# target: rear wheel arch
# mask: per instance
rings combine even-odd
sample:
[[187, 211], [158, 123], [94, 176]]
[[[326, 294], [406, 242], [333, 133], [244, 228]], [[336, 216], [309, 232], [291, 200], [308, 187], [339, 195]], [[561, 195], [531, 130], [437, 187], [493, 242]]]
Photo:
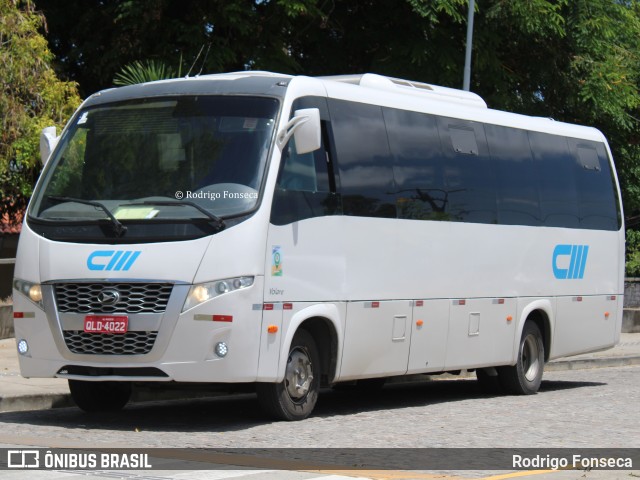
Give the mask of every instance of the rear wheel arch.
[[554, 310], [551, 300], [547, 299], [539, 299], [525, 306], [519, 315], [520, 321], [514, 340], [514, 348], [512, 356], [514, 363], [517, 357], [517, 351], [522, 334], [525, 327], [526, 323], [530, 321], [535, 323], [538, 327], [542, 335], [544, 344], [545, 362], [549, 361], [551, 348], [553, 342]]
[[544, 358], [545, 364], [549, 359], [550, 352], [551, 346], [551, 324], [548, 316], [544, 310], [533, 310], [529, 315], [526, 320], [526, 322], [530, 321], [535, 323], [540, 331], [542, 335], [544, 347]]
[[510, 365], [497, 368], [498, 378], [500, 385], [506, 392], [514, 394], [525, 395], [536, 394], [541, 384], [544, 368], [545, 358], [543, 335], [536, 321], [528, 319], [523, 328], [521, 336], [518, 342], [518, 353], [515, 365]]

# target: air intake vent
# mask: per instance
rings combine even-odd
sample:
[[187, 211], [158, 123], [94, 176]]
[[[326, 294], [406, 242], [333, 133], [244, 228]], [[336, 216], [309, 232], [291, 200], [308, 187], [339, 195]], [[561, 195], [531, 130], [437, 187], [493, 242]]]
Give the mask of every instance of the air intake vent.
[[166, 308], [173, 286], [172, 284], [150, 283], [66, 283], [55, 285], [55, 294], [59, 312], [66, 313], [163, 313]]
[[145, 332], [131, 331], [124, 334], [106, 334], [88, 333], [81, 331], [64, 331], [64, 338], [67, 346], [72, 353], [79, 354], [104, 355], [143, 355], [149, 353], [153, 347], [157, 336], [157, 332]]

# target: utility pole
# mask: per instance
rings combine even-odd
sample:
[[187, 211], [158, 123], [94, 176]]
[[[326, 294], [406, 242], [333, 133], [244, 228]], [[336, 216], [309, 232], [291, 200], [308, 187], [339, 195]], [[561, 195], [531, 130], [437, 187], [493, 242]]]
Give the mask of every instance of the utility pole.
[[471, 62], [471, 57], [473, 38], [473, 28], [475, 4], [475, 0], [469, 0], [468, 12], [467, 29], [466, 43], [465, 62], [464, 69], [463, 90], [468, 91], [470, 90]]

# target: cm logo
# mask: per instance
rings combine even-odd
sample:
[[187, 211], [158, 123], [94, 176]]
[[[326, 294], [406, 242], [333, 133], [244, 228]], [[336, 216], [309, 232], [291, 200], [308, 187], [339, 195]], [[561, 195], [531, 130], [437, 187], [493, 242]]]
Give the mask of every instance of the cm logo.
[[[582, 279], [584, 275], [589, 249], [589, 245], [556, 245], [553, 252], [552, 266], [554, 275], [556, 279]], [[567, 268], [560, 268], [559, 264]], [[563, 257], [570, 257], [568, 258], [561, 258]]]
[[89, 270], [98, 271], [128, 271], [137, 259], [141, 252], [142, 251], [118, 250], [98, 250], [91, 253], [87, 259], [87, 266]]

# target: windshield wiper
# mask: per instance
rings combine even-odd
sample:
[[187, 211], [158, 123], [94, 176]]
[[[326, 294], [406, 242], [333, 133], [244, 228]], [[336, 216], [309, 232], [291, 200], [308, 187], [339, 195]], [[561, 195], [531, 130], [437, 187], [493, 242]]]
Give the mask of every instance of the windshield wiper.
[[50, 195], [46, 197], [49, 200], [56, 202], [71, 202], [89, 205], [100, 209], [104, 211], [109, 218], [114, 230], [114, 232], [118, 237], [122, 237], [127, 230], [127, 227], [125, 226], [119, 221], [116, 218], [111, 212], [103, 203], [96, 201], [64, 196], [52, 196]]
[[152, 201], [147, 201], [125, 204], [128, 206], [148, 205], [155, 206], [190, 206], [196, 209], [207, 217], [218, 231], [224, 230], [226, 226], [224, 220], [220, 217], [212, 213], [194, 202], [186, 200], [164, 200], [156, 201], [150, 200]]

